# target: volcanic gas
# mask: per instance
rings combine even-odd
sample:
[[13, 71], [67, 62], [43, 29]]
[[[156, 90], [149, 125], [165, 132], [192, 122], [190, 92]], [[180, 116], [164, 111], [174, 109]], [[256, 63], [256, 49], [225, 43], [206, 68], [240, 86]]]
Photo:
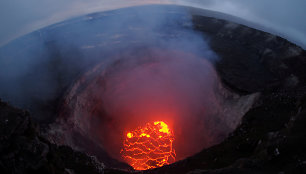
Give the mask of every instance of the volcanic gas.
[[[194, 154], [203, 149], [219, 142], [238, 124], [242, 107], [228, 111], [228, 108], [233, 108], [233, 100], [240, 99], [223, 89], [216, 73], [211, 63], [204, 57], [192, 53], [175, 50], [168, 48], [138, 48], [113, 56], [110, 62], [102, 62], [83, 75], [70, 90], [66, 97], [59, 116], [58, 122], [59, 128], [52, 128], [65, 137], [55, 141], [59, 144], [63, 143], [97, 156], [105, 156], [105, 152], [100, 154], [99, 149], [105, 150], [112, 158], [125, 162], [137, 170], [145, 170], [163, 166], [185, 158]], [[79, 141], [79, 137], [86, 137], [91, 143]], [[57, 135], [53, 137], [63, 137]], [[224, 95], [227, 99], [223, 99]]]
[[175, 161], [175, 155], [176, 157], [175, 151], [173, 147], [174, 136], [173, 131], [170, 130], [165, 122], [161, 121], [156, 121], [152, 123], [147, 123], [145, 127], [139, 127], [136, 129], [127, 133], [126, 138], [123, 145], [123, 149], [121, 151], [122, 156], [134, 169], [139, 170], [144, 170], [163, 166], [164, 165], [172, 163]]

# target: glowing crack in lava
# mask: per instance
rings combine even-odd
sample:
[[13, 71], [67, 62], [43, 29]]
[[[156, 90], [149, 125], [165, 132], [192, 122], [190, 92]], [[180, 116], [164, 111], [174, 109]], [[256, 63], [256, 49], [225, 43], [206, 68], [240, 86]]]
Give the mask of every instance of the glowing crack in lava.
[[167, 124], [162, 121], [157, 121], [153, 123], [147, 123], [145, 127], [139, 127], [136, 129], [127, 133], [126, 138], [123, 144], [123, 148], [121, 152], [122, 157], [136, 170], [145, 170], [153, 168], [159, 167], [175, 162], [175, 158], [176, 154], [172, 144], [174, 140], [174, 136], [173, 132], [169, 129]]

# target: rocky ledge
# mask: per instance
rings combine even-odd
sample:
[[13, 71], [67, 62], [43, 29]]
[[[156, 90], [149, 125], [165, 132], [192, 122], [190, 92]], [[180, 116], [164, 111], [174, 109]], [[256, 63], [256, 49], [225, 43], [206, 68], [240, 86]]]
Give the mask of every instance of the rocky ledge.
[[32, 121], [28, 112], [11, 106], [6, 103], [0, 101], [0, 173], [4, 174], [7, 173], [21, 174], [30, 173], [58, 174], [62, 173], [69, 174], [73, 173], [77, 174], [90, 173], [103, 173], [104, 165], [97, 161], [95, 157], [88, 156], [83, 153], [77, 152], [66, 146], [58, 146], [49, 142], [41, 136], [39, 126]]

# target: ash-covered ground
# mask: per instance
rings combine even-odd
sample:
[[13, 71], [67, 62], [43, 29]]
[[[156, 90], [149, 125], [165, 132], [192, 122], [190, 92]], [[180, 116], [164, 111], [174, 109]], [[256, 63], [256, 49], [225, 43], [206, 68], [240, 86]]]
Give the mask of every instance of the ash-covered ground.
[[[267, 173], [306, 173], [306, 153], [304, 149], [306, 142], [305, 126], [306, 100], [306, 80], [305, 76], [306, 54], [305, 50], [277, 36], [247, 27], [243, 25], [216, 18], [225, 18], [232, 21], [243, 22], [238, 19], [221, 14], [195, 9], [188, 9], [191, 18], [187, 19], [182, 12], [183, 7], [164, 6], [158, 13], [175, 14], [175, 19], [180, 19], [180, 26], [191, 27], [201, 37], [209, 41], [204, 44], [195, 40], [197, 46], [206, 46], [196, 49], [197, 54], [203, 53], [213, 64], [224, 88], [228, 91], [222, 95], [228, 100], [238, 101], [249, 96], [256, 95], [256, 99], [246, 106], [242, 103], [230, 106], [236, 109], [242, 108], [243, 113], [241, 122], [235, 130], [224, 138], [225, 140], [194, 155], [170, 165], [143, 172], [147, 173]], [[110, 29], [103, 32], [89, 28], [81, 28], [86, 24], [92, 23], [99, 28], [101, 20], [120, 19], [113, 16], [129, 14], [129, 9], [94, 14], [59, 24], [37, 31], [15, 41], [0, 50], [2, 70], [0, 75], [2, 84], [0, 92], [2, 100], [8, 101], [13, 105], [30, 110], [30, 114], [23, 110], [17, 109], [2, 101], [0, 107], [1, 126], [0, 137], [0, 169], [1, 173], [124, 173], [135, 172], [128, 165], [111, 158], [107, 153], [96, 146], [92, 146], [92, 141], [77, 134], [76, 142], [90, 144], [91, 152], [76, 147], [70, 144], [56, 145], [56, 141], [50, 143], [50, 138], [46, 131], [48, 123], [53, 122], [63, 103], [63, 98], [82, 75], [99, 62], [99, 57], [111, 57], [114, 48], [120, 50], [130, 48], [132, 43], [153, 45], [161, 42], [140, 42], [146, 35], [134, 38], [129, 35], [117, 35], [116, 31], [109, 34]], [[180, 38], [184, 34], [191, 34], [184, 30], [172, 31], [170, 26], [160, 37]], [[142, 30], [139, 25], [132, 26], [126, 25], [128, 30], [137, 33]], [[91, 33], [90, 39], [78, 36], [79, 32]], [[35, 61], [25, 65], [25, 59], [30, 55]], [[127, 45], [122, 43], [122, 37], [126, 37], [131, 42]], [[99, 37], [109, 37], [99, 42]], [[145, 12], [148, 8], [159, 8], [157, 7], [143, 7]], [[77, 38], [75, 43], [70, 41], [73, 37]], [[95, 153], [100, 155], [92, 157]], [[78, 32], [73, 32], [75, 27]], [[21, 49], [16, 51], [16, 47]]]

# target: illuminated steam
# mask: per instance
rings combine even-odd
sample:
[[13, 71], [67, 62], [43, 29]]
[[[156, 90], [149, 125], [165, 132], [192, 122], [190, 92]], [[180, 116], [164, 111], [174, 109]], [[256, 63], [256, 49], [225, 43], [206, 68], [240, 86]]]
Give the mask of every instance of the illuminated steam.
[[[214, 68], [214, 63], [219, 59], [217, 55], [209, 46], [209, 38], [204, 34], [194, 30], [192, 19], [189, 9], [177, 6], [143, 6], [92, 14], [59, 23], [39, 30], [0, 49], [0, 65], [0, 94], [3, 98], [17, 106], [30, 109], [36, 119], [42, 122], [52, 123], [47, 136], [53, 143], [69, 145], [74, 148], [102, 158], [106, 153], [116, 159], [124, 161], [120, 153], [127, 132], [147, 123], [162, 120], [173, 129], [175, 141], [173, 145], [176, 152], [176, 159], [179, 160], [192, 155], [223, 140], [238, 124], [244, 113], [251, 107], [257, 95], [240, 96], [231, 92], [224, 88]], [[98, 147], [98, 151], [93, 151], [93, 147]]]

